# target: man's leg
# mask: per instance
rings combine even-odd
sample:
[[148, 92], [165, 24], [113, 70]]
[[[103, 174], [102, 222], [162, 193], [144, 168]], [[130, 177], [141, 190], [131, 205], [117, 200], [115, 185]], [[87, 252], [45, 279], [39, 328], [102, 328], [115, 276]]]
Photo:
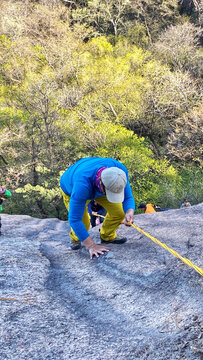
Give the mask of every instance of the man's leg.
[[117, 236], [116, 231], [120, 224], [121, 224], [125, 217], [125, 212], [124, 214], [122, 203], [112, 203], [108, 201], [105, 195], [96, 199], [95, 200], [106, 209], [107, 213], [103, 223], [100, 231], [100, 235], [103, 240], [108, 241], [114, 240]]
[[95, 227], [96, 225], [96, 216], [92, 215], [91, 214], [91, 219], [90, 219], [92, 227]]

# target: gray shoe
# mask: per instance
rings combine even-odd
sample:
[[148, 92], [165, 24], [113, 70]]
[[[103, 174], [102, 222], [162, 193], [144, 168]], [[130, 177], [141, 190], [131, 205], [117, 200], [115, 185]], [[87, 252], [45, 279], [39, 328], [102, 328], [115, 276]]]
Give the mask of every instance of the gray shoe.
[[71, 249], [73, 250], [77, 250], [81, 248], [81, 242], [79, 241], [73, 241], [72, 239]]
[[110, 243], [121, 244], [125, 243], [127, 240], [127, 238], [125, 237], [121, 237], [117, 236], [115, 239], [111, 240], [103, 240], [100, 235], [101, 243], [106, 243], [106, 244]]

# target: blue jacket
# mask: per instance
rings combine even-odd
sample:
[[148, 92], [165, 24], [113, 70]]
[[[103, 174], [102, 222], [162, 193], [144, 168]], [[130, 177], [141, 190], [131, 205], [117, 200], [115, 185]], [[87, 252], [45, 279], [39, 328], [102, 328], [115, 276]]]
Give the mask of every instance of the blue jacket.
[[125, 166], [120, 162], [111, 158], [88, 157], [90, 158], [84, 158], [78, 161], [74, 164], [69, 167], [61, 177], [60, 181], [60, 185], [65, 194], [70, 195], [69, 212], [69, 222], [71, 227], [74, 231], [80, 241], [84, 241], [89, 235], [82, 221], [86, 203], [87, 200], [92, 200], [100, 197], [105, 195], [99, 191], [95, 184], [96, 173], [99, 169], [103, 167], [117, 167], [123, 170], [126, 174], [127, 178], [127, 182], [124, 193], [123, 208], [125, 213], [129, 208], [135, 209], [135, 203], [132, 192], [129, 182], [128, 172]]

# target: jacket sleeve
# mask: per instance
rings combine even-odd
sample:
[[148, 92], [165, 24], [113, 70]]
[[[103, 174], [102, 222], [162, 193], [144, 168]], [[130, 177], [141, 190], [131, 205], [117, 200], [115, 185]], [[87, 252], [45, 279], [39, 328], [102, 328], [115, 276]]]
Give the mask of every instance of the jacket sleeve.
[[78, 182], [79, 183], [75, 183], [72, 192], [70, 199], [69, 206], [69, 213], [68, 217], [69, 219], [69, 223], [71, 227], [80, 241], [84, 241], [89, 235], [88, 231], [86, 230], [85, 226], [82, 221], [83, 215], [84, 213], [87, 200], [90, 198], [90, 192], [88, 186]]
[[128, 209], [134, 209], [135, 211], [136, 206], [132, 191], [129, 181], [129, 177], [127, 168], [126, 167], [126, 166], [121, 163], [119, 163], [119, 167], [126, 173], [127, 181], [126, 188], [125, 186], [124, 194], [123, 209], [125, 213], [126, 213]]
[[134, 209], [135, 211], [135, 201], [133, 196], [131, 187], [128, 179], [125, 189], [124, 194], [124, 196], [123, 209], [125, 213], [126, 213], [128, 209]]

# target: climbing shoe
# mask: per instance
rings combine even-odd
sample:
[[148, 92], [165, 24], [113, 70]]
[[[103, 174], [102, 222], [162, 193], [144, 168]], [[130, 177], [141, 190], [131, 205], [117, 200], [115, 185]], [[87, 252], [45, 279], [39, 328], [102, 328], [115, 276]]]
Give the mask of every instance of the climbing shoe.
[[100, 235], [101, 243], [106, 243], [106, 244], [110, 243], [121, 244], [125, 243], [127, 240], [127, 238], [125, 237], [121, 237], [117, 236], [115, 239], [111, 240], [103, 240]]
[[71, 249], [73, 250], [77, 250], [81, 248], [81, 242], [79, 241], [73, 241], [72, 239]]

